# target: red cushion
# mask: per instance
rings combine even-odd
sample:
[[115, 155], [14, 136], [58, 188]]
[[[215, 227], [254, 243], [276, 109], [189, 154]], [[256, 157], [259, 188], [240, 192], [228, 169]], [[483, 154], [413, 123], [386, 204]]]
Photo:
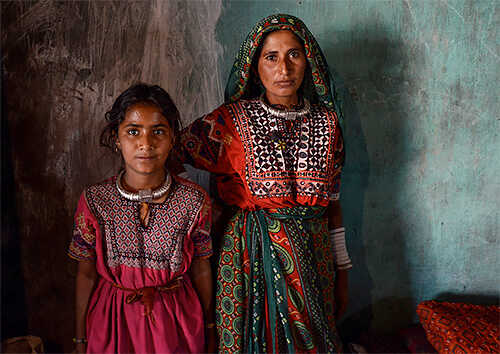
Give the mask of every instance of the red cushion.
[[499, 306], [490, 306], [474, 305], [466, 303], [456, 303], [429, 301], [424, 301], [418, 305], [417, 312], [421, 324], [426, 332], [426, 336], [434, 348], [440, 353], [487, 353], [500, 352], [499, 328], [500, 324], [499, 310]]

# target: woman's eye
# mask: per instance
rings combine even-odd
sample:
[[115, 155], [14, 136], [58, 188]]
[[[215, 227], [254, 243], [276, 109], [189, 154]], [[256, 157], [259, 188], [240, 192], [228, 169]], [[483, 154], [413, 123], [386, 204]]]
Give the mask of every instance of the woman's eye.
[[295, 58], [300, 56], [300, 52], [291, 52], [290, 55], [290, 57]]
[[273, 55], [267, 55], [265, 59], [273, 61], [274, 59], [275, 61], [275, 56]]

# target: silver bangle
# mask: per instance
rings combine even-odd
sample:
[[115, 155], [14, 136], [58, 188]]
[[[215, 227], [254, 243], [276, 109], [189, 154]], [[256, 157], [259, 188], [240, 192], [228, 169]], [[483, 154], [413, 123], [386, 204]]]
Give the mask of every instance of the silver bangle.
[[352, 267], [351, 260], [347, 251], [345, 239], [345, 227], [341, 227], [335, 229], [329, 230], [333, 258], [335, 267], [341, 267], [346, 270]]
[[346, 271], [352, 268], [353, 266], [352, 262], [344, 265], [337, 265], [335, 268], [336, 271]]

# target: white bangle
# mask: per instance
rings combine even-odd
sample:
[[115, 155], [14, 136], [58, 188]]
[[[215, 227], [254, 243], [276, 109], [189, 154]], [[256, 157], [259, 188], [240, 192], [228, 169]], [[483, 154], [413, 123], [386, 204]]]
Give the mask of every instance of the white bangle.
[[347, 250], [345, 240], [345, 227], [329, 230], [329, 233], [331, 242], [334, 264], [337, 270], [346, 270], [352, 268], [352, 264], [349, 256]]

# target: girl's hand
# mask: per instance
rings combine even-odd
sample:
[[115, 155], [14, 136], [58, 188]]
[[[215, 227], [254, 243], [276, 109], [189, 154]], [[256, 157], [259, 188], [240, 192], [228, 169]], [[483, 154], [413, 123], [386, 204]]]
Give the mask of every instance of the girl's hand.
[[188, 273], [194, 288], [198, 295], [202, 307], [204, 326], [209, 325], [210, 328], [205, 327], [205, 346], [208, 353], [217, 352], [218, 344], [218, 338], [215, 323], [215, 308], [214, 304], [215, 302], [214, 293], [212, 290], [212, 274], [209, 259], [194, 259], [191, 264]]
[[81, 344], [76, 344], [76, 353], [80, 354], [81, 353], [86, 353], [87, 348], [87, 344], [85, 343], [79, 343]]
[[[86, 319], [90, 300], [95, 289], [99, 278], [96, 268], [95, 262], [78, 262], [78, 268], [76, 278], [76, 301], [75, 305], [76, 309], [76, 337], [81, 339], [86, 337]], [[76, 353], [85, 353], [87, 348], [87, 343], [76, 343]]]
[[213, 328], [207, 329], [205, 331], [206, 351], [208, 353], [218, 353], [219, 338], [215, 327], [211, 327]]

